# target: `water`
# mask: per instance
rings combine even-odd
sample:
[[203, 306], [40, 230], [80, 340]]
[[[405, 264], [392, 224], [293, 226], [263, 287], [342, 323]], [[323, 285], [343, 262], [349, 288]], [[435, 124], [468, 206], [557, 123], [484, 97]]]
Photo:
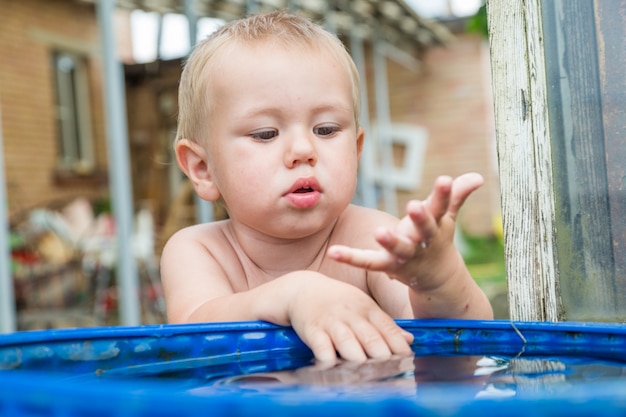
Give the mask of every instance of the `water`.
[[428, 386], [447, 384], [461, 385], [475, 392], [476, 398], [501, 398], [532, 393], [565, 392], [576, 384], [597, 383], [619, 380], [626, 384], [626, 362], [585, 356], [526, 356], [522, 353], [515, 355], [470, 355], [456, 354], [395, 357], [385, 360], [371, 360], [361, 363], [339, 361], [334, 364], [316, 363], [310, 356], [294, 356], [283, 354], [251, 361], [239, 361], [235, 364], [206, 364], [202, 359], [157, 363], [136, 367], [129, 367], [95, 373], [89, 378], [112, 379], [153, 379], [163, 381], [184, 381], [186, 389], [195, 393], [209, 393], [216, 390], [237, 392], [278, 393], [302, 390], [344, 392], [373, 392], [383, 389], [389, 392], [393, 391], [405, 397], [416, 395]]

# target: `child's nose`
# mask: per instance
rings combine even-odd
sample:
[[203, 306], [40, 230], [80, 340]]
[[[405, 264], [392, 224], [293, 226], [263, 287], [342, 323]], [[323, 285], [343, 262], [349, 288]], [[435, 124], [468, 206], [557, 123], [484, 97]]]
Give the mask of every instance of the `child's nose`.
[[317, 162], [317, 153], [314, 142], [315, 139], [312, 134], [300, 133], [293, 136], [289, 142], [288, 148], [285, 154], [285, 163], [287, 167], [292, 168], [303, 163], [315, 166]]

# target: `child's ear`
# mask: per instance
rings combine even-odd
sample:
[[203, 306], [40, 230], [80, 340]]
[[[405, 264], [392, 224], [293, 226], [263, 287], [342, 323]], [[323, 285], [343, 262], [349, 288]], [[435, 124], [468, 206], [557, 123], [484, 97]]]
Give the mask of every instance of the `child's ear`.
[[175, 152], [177, 161], [179, 166], [191, 182], [197, 194], [203, 199], [209, 201], [216, 201], [220, 195], [216, 185], [213, 180], [210, 166], [205, 148], [193, 141], [186, 139], [181, 139], [175, 145]]
[[364, 137], [364, 133], [365, 135], [364, 129], [361, 127], [358, 128], [357, 137], [357, 158], [360, 159], [362, 152]]

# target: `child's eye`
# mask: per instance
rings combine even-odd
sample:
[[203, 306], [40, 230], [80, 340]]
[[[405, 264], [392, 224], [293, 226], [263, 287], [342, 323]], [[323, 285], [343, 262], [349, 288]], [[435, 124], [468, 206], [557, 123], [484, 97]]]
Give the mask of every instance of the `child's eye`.
[[315, 134], [320, 136], [325, 137], [331, 136], [338, 131], [340, 130], [337, 126], [320, 126], [313, 129]]
[[261, 141], [269, 141], [273, 139], [278, 135], [278, 131], [274, 130], [264, 130], [262, 131], [254, 132], [250, 134], [251, 137], [256, 140]]

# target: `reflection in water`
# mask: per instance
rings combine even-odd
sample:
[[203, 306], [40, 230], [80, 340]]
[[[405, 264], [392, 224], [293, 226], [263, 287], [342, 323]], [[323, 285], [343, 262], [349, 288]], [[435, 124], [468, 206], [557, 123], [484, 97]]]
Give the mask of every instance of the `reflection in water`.
[[395, 357], [388, 360], [371, 360], [361, 363], [339, 361], [334, 364], [316, 363], [291, 369], [235, 375], [212, 380], [211, 386], [265, 392], [300, 387], [314, 387], [338, 388], [342, 392], [372, 389], [392, 389], [410, 396], [420, 395], [420, 387], [449, 383], [462, 384], [475, 398], [496, 398], [536, 392], [562, 392], [576, 382], [586, 382], [609, 378], [626, 377], [626, 363], [587, 358], [565, 356], [549, 357], [544, 356], [532, 357], [450, 355], [429, 355], [425, 356]]
[[384, 383], [388, 381], [401, 381], [414, 374], [413, 356], [406, 357], [396, 357], [386, 360], [370, 360], [362, 363], [341, 361], [336, 363], [316, 363], [312, 365], [301, 367], [297, 369], [235, 376], [223, 379], [215, 383], [220, 384], [256, 385], [262, 383], [276, 383], [292, 385], [356, 385], [372, 383]]
[[324, 397], [356, 393], [368, 395], [387, 391], [401, 397], [427, 399], [434, 390], [454, 392], [455, 397], [476, 398], [524, 397], [536, 394], [560, 394], [577, 387], [582, 383], [615, 380], [623, 381], [626, 374], [626, 362], [618, 352], [604, 352], [601, 358], [580, 356], [580, 352], [562, 352], [553, 354], [528, 350], [520, 352], [503, 354], [494, 346], [478, 346], [461, 352], [453, 346], [446, 349], [437, 345], [415, 345], [413, 355], [392, 357], [386, 360], [370, 360], [360, 363], [339, 360], [335, 363], [317, 363], [308, 352], [283, 350], [256, 352], [243, 356], [209, 356], [189, 357], [114, 367], [101, 371], [82, 373], [71, 378], [88, 381], [94, 378], [123, 380], [156, 379], [188, 392], [201, 395], [211, 395], [216, 392], [275, 393], [289, 393], [311, 391]]

